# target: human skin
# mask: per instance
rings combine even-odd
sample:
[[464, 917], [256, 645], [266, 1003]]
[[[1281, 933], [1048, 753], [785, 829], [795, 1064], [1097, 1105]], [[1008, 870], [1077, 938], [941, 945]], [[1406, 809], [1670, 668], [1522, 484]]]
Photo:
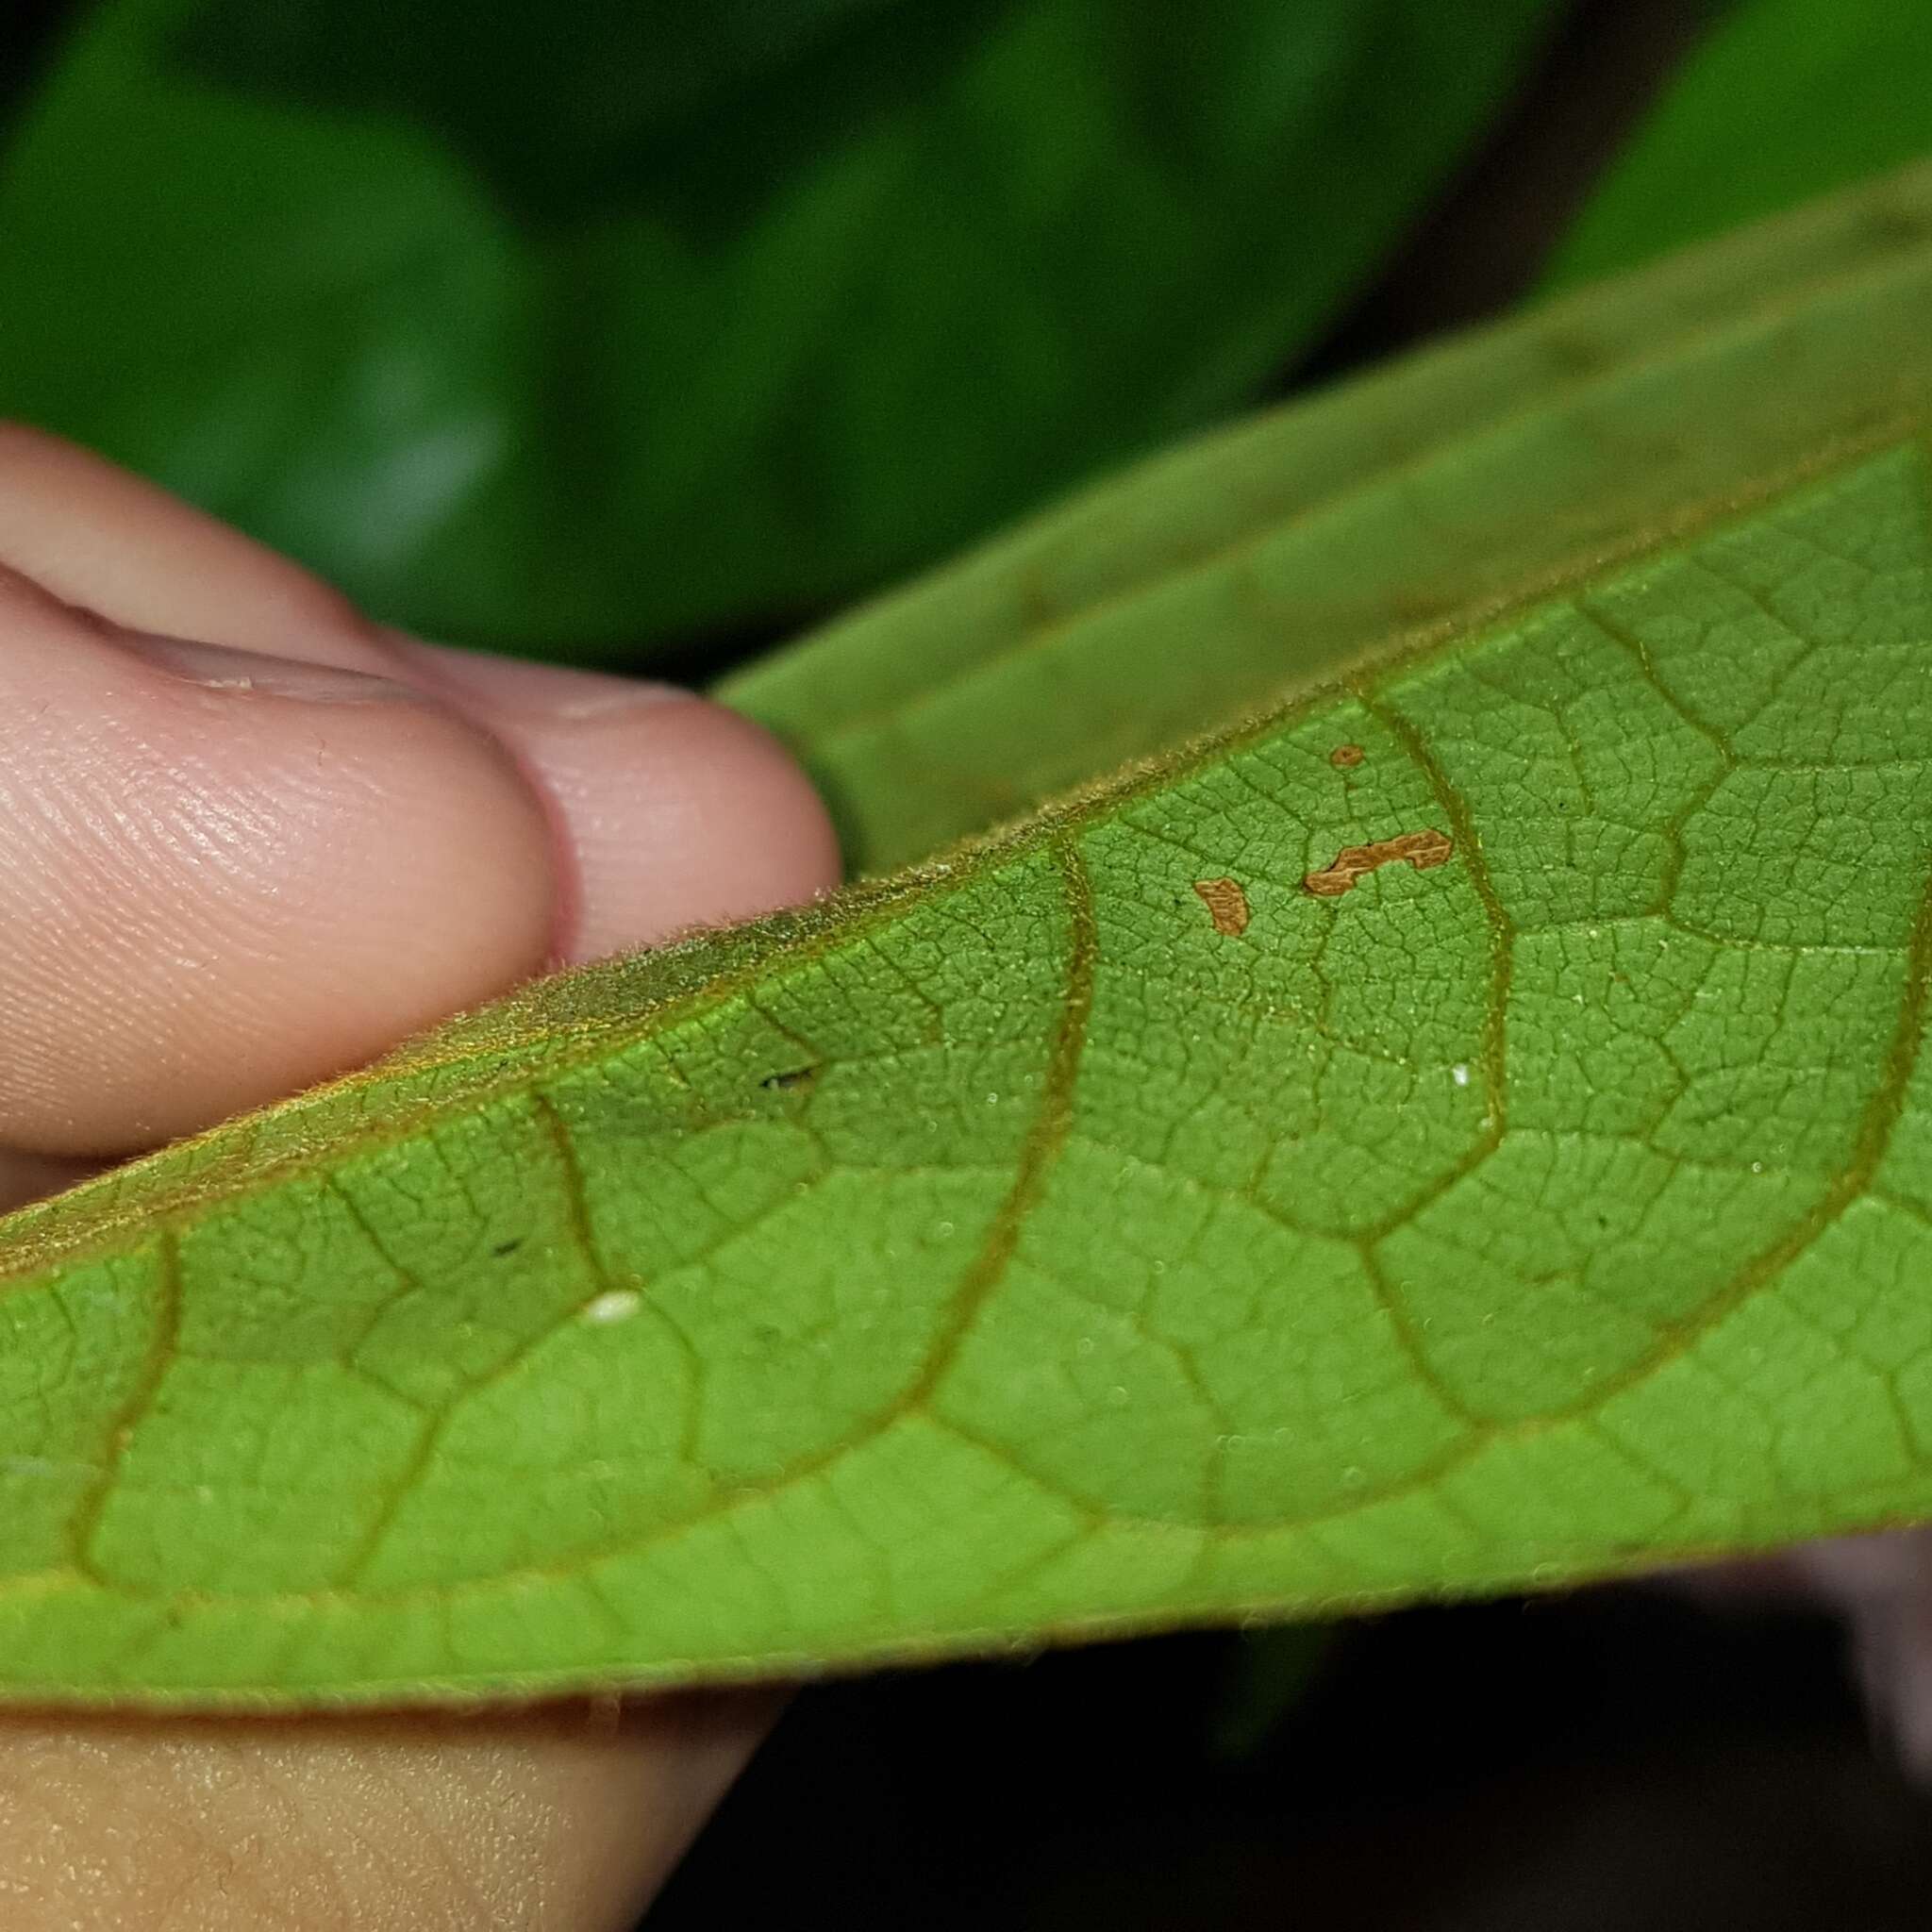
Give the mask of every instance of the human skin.
[[[33, 1198], [99, 1167], [366, 1060], [402, 1037], [540, 972], [808, 898], [838, 882], [837, 844], [818, 798], [782, 750], [743, 719], [667, 688], [449, 653], [378, 630], [306, 572], [82, 451], [25, 429], [0, 427], [0, 1207]], [[0, 1717], [0, 1921], [12, 1932], [287, 1932], [501, 1927], [600, 1932], [632, 1924], [764, 1730], [773, 1700], [746, 1693], [407, 1718], [168, 1721], [129, 1717]]]

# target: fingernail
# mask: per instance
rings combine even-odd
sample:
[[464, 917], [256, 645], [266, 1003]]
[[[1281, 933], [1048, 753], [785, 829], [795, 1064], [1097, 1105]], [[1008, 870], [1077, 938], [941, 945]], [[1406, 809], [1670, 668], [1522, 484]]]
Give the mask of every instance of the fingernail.
[[140, 633], [117, 639], [123, 648], [167, 674], [208, 690], [258, 694], [319, 703], [352, 704], [406, 700], [422, 702], [422, 695], [399, 681], [353, 670], [160, 635]]
[[511, 712], [532, 722], [565, 724], [591, 722], [645, 707], [688, 699], [691, 693], [668, 684], [554, 666], [430, 644], [391, 632], [391, 642], [421, 670], [426, 683], [447, 690], [454, 700], [466, 698], [495, 711]]

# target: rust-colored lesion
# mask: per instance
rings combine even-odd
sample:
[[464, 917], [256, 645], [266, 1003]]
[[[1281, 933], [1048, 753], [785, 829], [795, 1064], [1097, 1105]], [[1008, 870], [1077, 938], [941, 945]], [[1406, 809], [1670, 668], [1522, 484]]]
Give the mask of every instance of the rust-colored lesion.
[[1426, 828], [1367, 844], [1343, 848], [1328, 866], [1304, 875], [1304, 889], [1316, 896], [1338, 897], [1353, 890], [1357, 881], [1383, 865], [1407, 860], [1420, 873], [1446, 862], [1454, 852], [1453, 841], [1438, 829]]
[[1336, 747], [1329, 755], [1329, 761], [1336, 769], [1351, 769], [1358, 766], [1363, 762], [1365, 754], [1361, 746], [1352, 743], [1345, 743]]
[[1251, 911], [1246, 894], [1241, 885], [1231, 877], [1223, 877], [1194, 881], [1193, 890], [1207, 908], [1216, 931], [1227, 937], [1238, 937], [1244, 932], [1250, 921]]

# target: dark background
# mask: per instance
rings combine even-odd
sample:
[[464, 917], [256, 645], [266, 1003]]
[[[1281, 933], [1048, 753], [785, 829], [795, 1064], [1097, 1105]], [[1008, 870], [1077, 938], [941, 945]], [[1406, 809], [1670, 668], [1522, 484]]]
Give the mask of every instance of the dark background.
[[649, 1917], [650, 1932], [824, 1921], [860, 1932], [880, 1928], [1187, 1928], [1200, 1932], [1915, 1932], [1932, 1922], [1932, 1807], [1868, 1745], [1831, 1621], [1803, 1614], [1712, 1616], [1658, 1591], [1624, 1588], [1543, 1601], [1407, 1613], [1340, 1629], [1306, 1693], [1257, 1751], [1234, 1762], [1212, 1747], [1210, 1719], [1238, 1667], [1239, 1635], [1192, 1635], [1050, 1656], [1028, 1665], [968, 1666], [806, 1690]]

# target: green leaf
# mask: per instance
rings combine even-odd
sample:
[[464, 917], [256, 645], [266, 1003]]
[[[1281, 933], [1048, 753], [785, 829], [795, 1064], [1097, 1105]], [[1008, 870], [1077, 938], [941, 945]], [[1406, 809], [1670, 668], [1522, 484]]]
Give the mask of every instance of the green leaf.
[[883, 870], [1024, 809], [1114, 763], [1158, 751], [1300, 678], [1324, 675], [1396, 628], [1452, 619], [1626, 531], [1658, 505], [1708, 495], [1794, 460], [1834, 428], [1876, 419], [1926, 373], [1932, 169], [1923, 167], [1464, 339], [1158, 458], [725, 682], [720, 694], [779, 731], [798, 751], [833, 804], [855, 868]]
[[1559, 288], [1626, 269], [1662, 253], [1840, 188], [1932, 151], [1932, 8], [1888, 0], [1741, 0], [1685, 65], [1575, 223], [1546, 272], [1547, 285]]
[[[375, 1068], [22, 1212], [0, 1227], [0, 1489], [9, 1527], [0, 1585], [0, 1688], [12, 1697], [192, 1702], [409, 1700], [777, 1673], [1202, 1620], [1542, 1584], [1932, 1513], [1932, 1061], [1923, 1050], [1932, 947], [1932, 459], [1916, 421], [1627, 545], [1480, 625], [1417, 643], [980, 844], [807, 911], [537, 986]], [[1792, 401], [1764, 379], [1709, 394], [1721, 413]], [[1788, 368], [1789, 337], [1764, 348], [1759, 377]]]
[[1105, 462], [1199, 424], [1270, 375], [1331, 317], [1482, 123], [1550, 9], [1549, 0], [1205, 0], [1180, 15], [1103, 0], [695, 0], [648, 7], [583, 0], [501, 13], [485, 34], [458, 1], [111, 0], [95, 14], [12, 145], [0, 184], [0, 408], [93, 443], [322, 570], [383, 616], [430, 635], [575, 655], [625, 652], [670, 632], [812, 608], [932, 558]]
[[[1534, 1586], [1932, 1514], [1932, 522], [1925, 403], [1932, 268], [1923, 175], [1849, 205], [1845, 274], [1800, 282], [1775, 328], [1710, 311], [1640, 383], [1569, 419], [1579, 462], [1649, 440], [1659, 493], [1613, 551], [1589, 516], [1584, 552], [1485, 616], [1407, 639], [1221, 733], [1059, 802], [1021, 825], [807, 910], [535, 986], [352, 1078], [182, 1144], [0, 1223], [0, 1696], [203, 1706], [421, 1701], [838, 1668], [1113, 1631]], [[1682, 503], [1681, 442], [1754, 459], [1781, 445], [1767, 423], [1806, 425], [1804, 472], [1727, 475], [1715, 502]], [[1117, 658], [1122, 691], [1166, 664]], [[1121, 595], [1161, 610], [1158, 576]]]

